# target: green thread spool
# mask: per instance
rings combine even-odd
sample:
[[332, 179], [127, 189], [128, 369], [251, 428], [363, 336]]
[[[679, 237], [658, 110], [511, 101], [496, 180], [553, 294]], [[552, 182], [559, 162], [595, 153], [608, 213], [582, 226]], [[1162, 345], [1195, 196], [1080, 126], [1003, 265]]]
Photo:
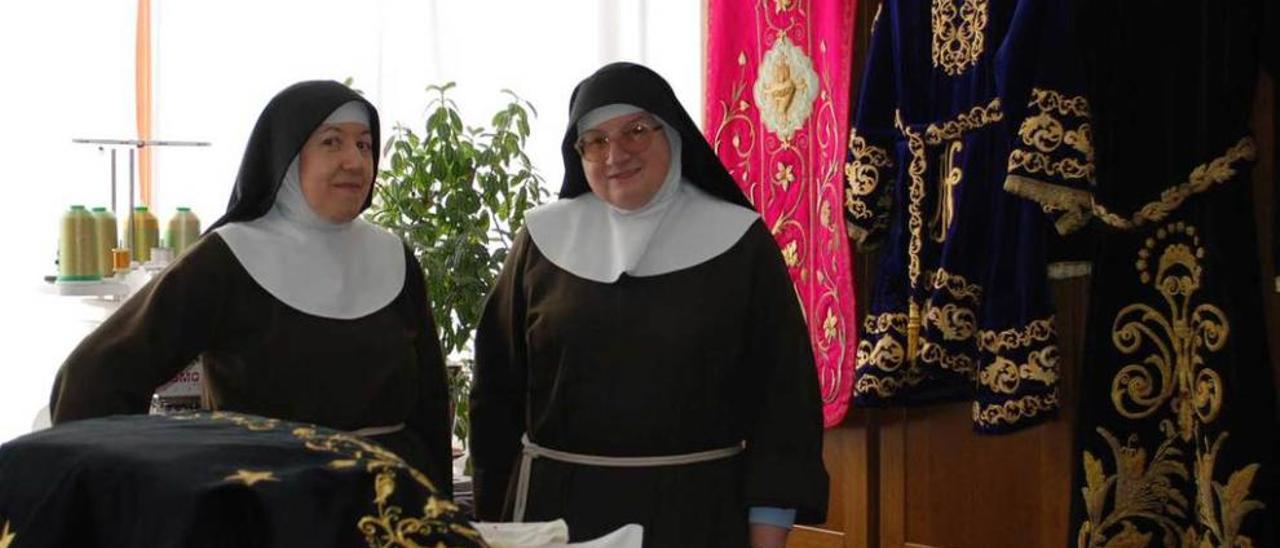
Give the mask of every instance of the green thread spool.
[[94, 219], [95, 249], [97, 260], [98, 274], [104, 278], [110, 277], [114, 274], [112, 250], [118, 247], [118, 224], [114, 215], [104, 207], [95, 207], [92, 214]]
[[159, 226], [157, 218], [150, 212], [147, 206], [136, 206], [126, 230], [126, 239], [129, 244], [133, 258], [140, 263], [145, 263], [150, 260], [152, 248], [159, 246]]
[[59, 273], [57, 282], [94, 281], [101, 279], [98, 269], [95, 242], [94, 218], [82, 205], [72, 205], [69, 211], [62, 216], [59, 249]]
[[176, 213], [169, 221], [166, 234], [166, 243], [173, 249], [175, 257], [179, 255], [200, 237], [200, 221], [197, 216], [186, 207], [178, 207]]

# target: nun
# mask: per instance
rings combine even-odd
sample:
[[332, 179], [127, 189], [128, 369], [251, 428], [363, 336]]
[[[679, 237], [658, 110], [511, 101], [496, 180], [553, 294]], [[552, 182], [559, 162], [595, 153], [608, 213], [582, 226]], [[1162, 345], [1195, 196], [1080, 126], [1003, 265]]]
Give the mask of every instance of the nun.
[[394, 235], [358, 217], [370, 205], [378, 158], [379, 122], [375, 107], [345, 85], [329, 81], [306, 81], [288, 87], [273, 98], [260, 115], [248, 142], [227, 210], [202, 238], [82, 341], [64, 362], [55, 380], [50, 405], [54, 424], [115, 414], [147, 413], [154, 390], [199, 357], [204, 367], [207, 404], [212, 408], [316, 424], [366, 436], [391, 450], [428, 477], [441, 494], [451, 491], [451, 438], [445, 369], [420, 264], [406, 246]]
[[782, 546], [793, 523], [822, 523], [826, 515], [828, 480], [822, 461], [822, 424], [818, 381], [804, 320], [780, 248], [660, 75], [641, 65], [615, 62], [580, 82], [570, 100], [570, 121], [561, 147], [566, 171], [558, 200], [530, 211], [485, 306], [477, 333], [471, 440], [477, 515], [482, 520], [542, 521], [565, 519], [573, 540], [591, 539], [630, 523], [643, 525], [645, 546]]

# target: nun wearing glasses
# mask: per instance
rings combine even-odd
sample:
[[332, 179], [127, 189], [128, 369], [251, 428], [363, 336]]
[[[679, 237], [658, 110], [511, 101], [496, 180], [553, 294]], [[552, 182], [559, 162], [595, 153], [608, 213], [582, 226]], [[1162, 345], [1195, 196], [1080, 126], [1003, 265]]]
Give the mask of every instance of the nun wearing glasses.
[[600, 69], [575, 88], [562, 150], [566, 172], [558, 200], [530, 212], [484, 309], [477, 335], [475, 380], [471, 395], [477, 515], [488, 521], [567, 521], [572, 540], [591, 539], [630, 523], [643, 525], [645, 546], [783, 546], [792, 524], [824, 521], [829, 483], [822, 461], [822, 427], [818, 382], [804, 320], [777, 243], [668, 86], [652, 69], [618, 62]]

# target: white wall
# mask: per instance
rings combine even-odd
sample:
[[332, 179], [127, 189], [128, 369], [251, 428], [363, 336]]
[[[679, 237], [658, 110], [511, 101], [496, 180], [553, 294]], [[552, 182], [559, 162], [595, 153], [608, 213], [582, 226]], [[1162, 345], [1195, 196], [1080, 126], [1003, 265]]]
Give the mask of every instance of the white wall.
[[[211, 148], [157, 150], [153, 209], [163, 222], [178, 205], [190, 206], [207, 225], [224, 210], [246, 139], [261, 108], [281, 88], [302, 79], [351, 77], [380, 110], [384, 127], [421, 124], [427, 84], [457, 81], [454, 97], [470, 121], [484, 123], [503, 100], [500, 89], [509, 88], [533, 103], [541, 115], [534, 124], [530, 155], [554, 193], [563, 174], [558, 147], [566, 121], [568, 96], [576, 83], [606, 61], [627, 60], [646, 63], [668, 78], [695, 120], [701, 120], [701, 2], [690, 0], [441, 0], [437, 1], [235, 0], [204, 2], [153, 0], [154, 139], [211, 141]], [[54, 273], [58, 217], [69, 204], [105, 205], [109, 198], [107, 154], [69, 141], [74, 137], [134, 138], [133, 79], [135, 0], [48, 0], [0, 5], [0, 87], [5, 123], [0, 132], [0, 151], [9, 198], [0, 226], [6, 262], [0, 272], [5, 301], [0, 322], [0, 442], [28, 431], [35, 411], [46, 402], [56, 366], [104, 313], [102, 308], [75, 299], [41, 294], [41, 276]], [[119, 174], [127, 178], [126, 159], [121, 155]]]

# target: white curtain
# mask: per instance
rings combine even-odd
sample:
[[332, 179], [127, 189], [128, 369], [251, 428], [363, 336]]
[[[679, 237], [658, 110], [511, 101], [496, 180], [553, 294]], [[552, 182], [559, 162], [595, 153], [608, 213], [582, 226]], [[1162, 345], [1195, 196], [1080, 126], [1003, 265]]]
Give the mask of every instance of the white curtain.
[[[223, 212], [247, 138], [262, 107], [277, 91], [298, 80], [350, 78], [380, 110], [384, 127], [422, 124], [428, 84], [457, 81], [453, 97], [471, 122], [484, 124], [503, 100], [500, 89], [511, 89], [533, 103], [540, 113], [532, 128], [530, 156], [554, 193], [563, 173], [559, 151], [572, 86], [607, 61], [626, 60], [645, 63], [667, 77], [694, 119], [701, 120], [701, 2], [686, 0], [370, 0], [227, 0], [203, 2], [153, 0], [153, 139], [211, 141], [211, 148], [164, 148], [154, 153], [153, 208], [163, 223], [179, 205], [191, 207], [206, 225]], [[0, 4], [0, 68], [5, 125], [0, 134], [9, 199], [2, 223], [6, 264], [0, 271], [0, 286], [8, 290], [0, 341], [0, 443], [28, 431], [35, 411], [45, 403], [57, 365], [105, 312], [71, 299], [41, 295], [41, 276], [54, 273], [59, 215], [71, 204], [109, 205], [108, 155], [88, 146], [70, 144], [73, 137], [134, 138], [134, 0], [52, 0]], [[126, 189], [127, 155], [120, 155], [121, 190]]]

